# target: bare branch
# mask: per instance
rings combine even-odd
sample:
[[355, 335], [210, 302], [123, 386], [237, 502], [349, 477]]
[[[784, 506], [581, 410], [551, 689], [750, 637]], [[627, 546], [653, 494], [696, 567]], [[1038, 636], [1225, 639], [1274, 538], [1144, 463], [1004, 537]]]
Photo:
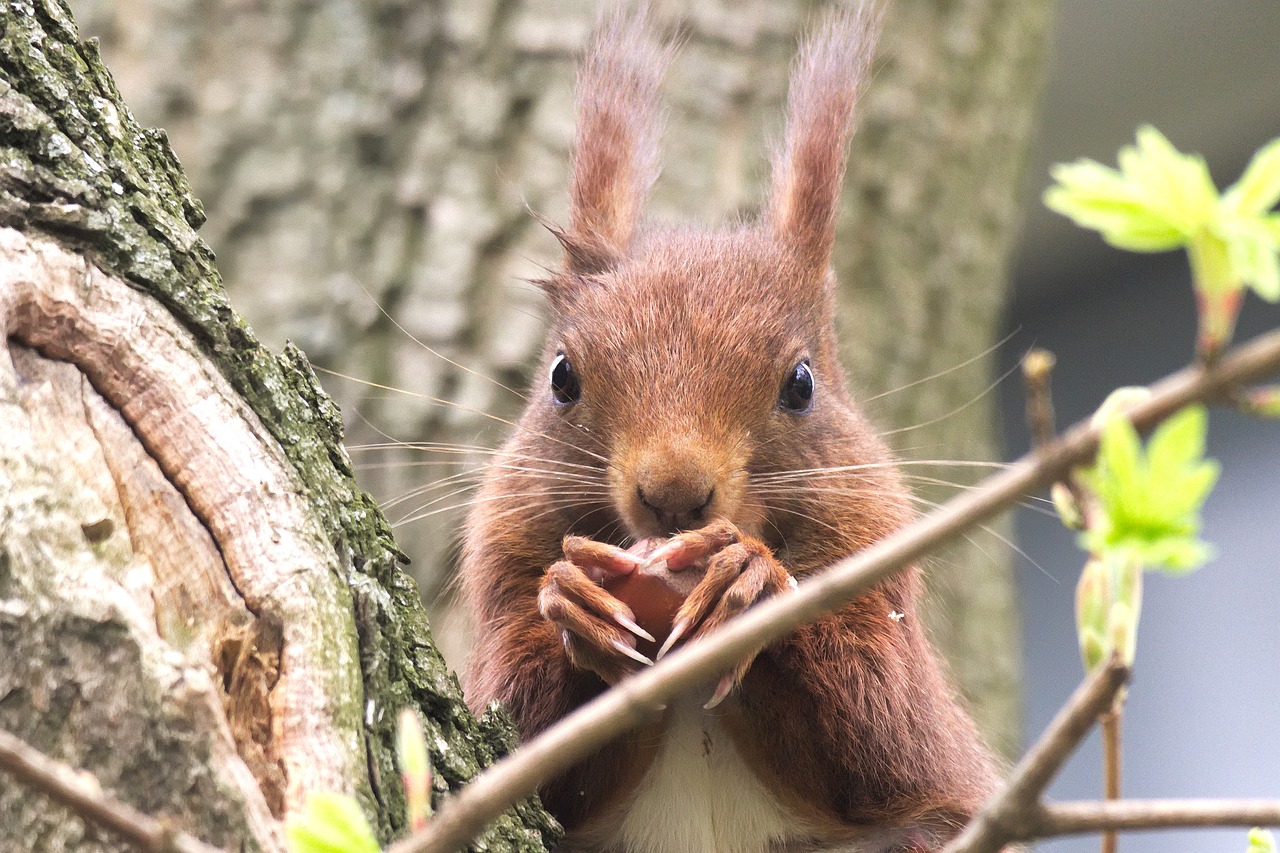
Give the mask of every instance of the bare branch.
[[945, 848], [944, 853], [993, 853], [1015, 838], [1028, 837], [1026, 823], [1036, 811], [1039, 799], [1060, 768], [1092, 727], [1101, 712], [1108, 708], [1129, 677], [1129, 671], [1114, 654], [1108, 664], [1091, 674], [1077, 689], [1012, 772], [1005, 785], [958, 837]]
[[[713, 635], [681, 649], [570, 714], [487, 771], [444, 804], [427, 830], [395, 844], [388, 853], [446, 853], [459, 849], [512, 803], [531, 793], [544, 780], [586, 756], [617, 735], [651, 717], [659, 707], [685, 691], [711, 681], [746, 656], [843, 605], [894, 572], [1030, 494], [1048, 486], [1097, 452], [1098, 430], [1084, 422], [974, 488], [954, 498], [909, 527], [804, 582], [795, 593], [771, 599], [733, 619]], [[1234, 388], [1273, 373], [1280, 365], [1280, 330], [1247, 342], [1209, 366], [1191, 366], [1152, 386], [1152, 396], [1128, 412], [1139, 429], [1146, 429], [1191, 402], [1222, 399]]]
[[74, 768], [48, 757], [7, 731], [0, 730], [0, 767], [24, 784], [42, 793], [67, 808], [86, 821], [120, 835], [146, 853], [220, 853], [219, 850], [144, 814], [102, 792], [92, 780], [82, 781]]
[[1028, 825], [1029, 833], [1012, 840], [1021, 840], [1096, 832], [1108, 829], [1121, 830], [1142, 830], [1187, 827], [1231, 827], [1280, 826], [1280, 800], [1158, 800], [1082, 801], [1040, 806], [1035, 810]]

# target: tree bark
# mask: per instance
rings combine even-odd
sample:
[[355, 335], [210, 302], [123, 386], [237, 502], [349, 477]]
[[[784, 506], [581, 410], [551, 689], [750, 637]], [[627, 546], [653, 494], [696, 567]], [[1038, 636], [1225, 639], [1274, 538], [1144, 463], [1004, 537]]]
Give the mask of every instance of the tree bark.
[[[890, 5], [878, 71], [866, 93], [863, 125], [854, 138], [834, 261], [841, 286], [845, 362], [865, 390], [873, 417], [892, 431], [891, 442], [907, 460], [1002, 460], [996, 432], [995, 351], [1005, 306], [1008, 262], [1020, 220], [1021, 178], [1033, 136], [1054, 5], [1053, 0], [987, 0], [958, 4], [903, 0]], [[1005, 521], [936, 555], [927, 565], [930, 590], [925, 616], [983, 730], [1007, 757], [1016, 756], [1020, 743], [1020, 623]], [[983, 468], [942, 465], [907, 469], [926, 508], [983, 477]]]
[[[423, 709], [440, 797], [514, 744], [501, 712], [478, 723], [465, 709], [457, 683], [431, 643], [416, 589], [395, 566], [401, 556], [375, 503], [355, 486], [338, 415], [296, 347], [270, 355], [230, 307], [208, 248], [194, 231], [204, 219], [163, 133], [138, 127], [92, 45], [80, 41], [65, 5], [49, 2], [7, 4], [0, 13], [0, 319], [5, 357], [0, 364], [0, 635], [8, 648], [0, 666], [0, 725], [52, 756], [89, 771], [104, 789], [149, 814], [165, 816], [203, 840], [234, 849], [281, 849], [280, 822], [315, 788], [343, 790], [360, 798], [384, 839], [403, 825], [403, 805], [391, 749], [396, 712], [407, 705]], [[0, 777], [0, 845], [6, 849], [119, 849], [119, 843]], [[542, 850], [559, 834], [554, 822], [531, 800], [489, 830], [486, 850]]]
[[[239, 305], [273, 343], [293, 338], [319, 365], [424, 396], [386, 395], [355, 384], [332, 384], [356, 442], [438, 442], [453, 447], [494, 446], [504, 429], [482, 412], [509, 418], [522, 400], [493, 382], [520, 389], [542, 330], [540, 298], [520, 281], [557, 262], [559, 248], [525, 208], [563, 222], [571, 111], [572, 64], [595, 16], [595, 0], [510, 0], [502, 3], [326, 2], [247, 6], [233, 1], [76, 0], [144, 117], [169, 129], [212, 214], [206, 230]], [[992, 380], [993, 357], [914, 387], [912, 383], [960, 364], [992, 347], [1003, 307], [1006, 260], [1016, 226], [1019, 179], [1035, 114], [1053, 0], [975, 0], [963, 4], [902, 0], [887, 5], [887, 26], [853, 151], [837, 250], [848, 364], [874, 417], [893, 434], [891, 441], [910, 459], [998, 459], [991, 398], [980, 396]], [[787, 64], [816, 4], [809, 0], [685, 4], [658, 3], [660, 22], [686, 41], [666, 88], [671, 106], [663, 172], [650, 210], [657, 219], [715, 221], [756, 212], [767, 175], [767, 142], [780, 129]], [[986, 731], [1008, 752], [1018, 740], [1018, 624], [1008, 555], [999, 529], [937, 558], [930, 621]], [[449, 658], [460, 663], [468, 631], [450, 604], [450, 561], [469, 481], [485, 456], [399, 446], [356, 456], [370, 489], [394, 503], [392, 518], [423, 517], [399, 529]], [[945, 466], [911, 471], [967, 485], [975, 472]], [[921, 498], [934, 501], [949, 490], [921, 482]]]

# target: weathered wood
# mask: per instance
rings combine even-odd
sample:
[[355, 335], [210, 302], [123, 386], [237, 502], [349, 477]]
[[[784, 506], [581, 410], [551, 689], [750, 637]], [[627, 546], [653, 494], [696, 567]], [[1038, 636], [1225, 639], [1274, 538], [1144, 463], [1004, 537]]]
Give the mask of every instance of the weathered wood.
[[[94, 544], [109, 553], [118, 548], [125, 570], [103, 579], [121, 585], [154, 624], [153, 639], [189, 657], [192, 666], [213, 670], [227, 689], [226, 711], [262, 793], [278, 818], [300, 806], [307, 790], [359, 790], [365, 770], [360, 676], [350, 598], [337, 556], [301, 498], [304, 492], [279, 448], [191, 339], [158, 304], [50, 241], [0, 229], [0, 311], [7, 342], [24, 346], [15, 359], [14, 388], [38, 390], [25, 398], [30, 435], [43, 441], [38, 463], [68, 486], [86, 486], [104, 509], [80, 522], [98, 537]], [[66, 363], [57, 375], [41, 383], [44, 359], [33, 359], [25, 347]], [[78, 413], [70, 394], [81, 382], [92, 387]], [[196, 559], [175, 564], [186, 552]], [[156, 491], [138, 489], [149, 480]], [[27, 566], [40, 561], [25, 553]]]

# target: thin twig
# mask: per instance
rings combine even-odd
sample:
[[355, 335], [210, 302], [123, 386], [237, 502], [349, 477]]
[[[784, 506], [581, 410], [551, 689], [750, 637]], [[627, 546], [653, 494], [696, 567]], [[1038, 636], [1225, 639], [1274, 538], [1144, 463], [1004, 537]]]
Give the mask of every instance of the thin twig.
[[961, 834], [944, 849], [944, 853], [993, 853], [1013, 839], [1026, 836], [1025, 822], [1036, 808], [1041, 796], [1060, 768], [1092, 727], [1103, 710], [1110, 707], [1116, 695], [1128, 679], [1129, 671], [1114, 654], [1107, 664], [1088, 676], [1059, 711], [1041, 736], [1017, 765], [1000, 791], [969, 824]]
[[1138, 800], [1069, 802], [1039, 806], [1032, 814], [1026, 825], [1027, 832], [1010, 840], [1022, 840], [1098, 832], [1106, 829], [1121, 830], [1145, 830], [1175, 828], [1280, 826], [1280, 800], [1189, 800]]
[[[1097, 452], [1098, 430], [1084, 422], [972, 489], [956, 497], [912, 525], [806, 581], [792, 594], [774, 597], [736, 617], [712, 635], [675, 652], [573, 712], [472, 781], [468, 786], [445, 802], [427, 830], [395, 844], [388, 853], [450, 853], [462, 847], [514, 802], [534, 792], [540, 783], [588, 755], [629, 728], [651, 718], [658, 707], [698, 685], [709, 683], [749, 654], [840, 607], [902, 567], [1060, 478]], [[1128, 411], [1136, 427], [1145, 430], [1189, 403], [1222, 398], [1230, 389], [1273, 373], [1280, 365], [1280, 331], [1271, 332], [1235, 349], [1210, 367], [1192, 366], [1153, 385], [1151, 397]]]
[[[1103, 741], [1104, 753], [1104, 797], [1110, 801], [1118, 801], [1121, 796], [1121, 722], [1122, 706], [1118, 701], [1113, 707], [1104, 711], [1099, 718]], [[1101, 853], [1117, 853], [1117, 834], [1113, 828], [1102, 832]]]
[[[1033, 347], [1023, 358], [1021, 363], [1026, 391], [1026, 419], [1034, 448], [1038, 450], [1051, 444], [1056, 436], [1056, 418], [1052, 398], [1051, 382], [1053, 369], [1056, 365], [1056, 357], [1051, 351]], [[1072, 528], [1085, 526], [1093, 514], [1090, 510], [1091, 502], [1074, 469], [1070, 469], [1053, 486], [1053, 502], [1063, 523]], [[1058, 489], [1065, 489], [1065, 495], [1059, 496]]]
[[1026, 414], [1028, 426], [1035, 447], [1042, 447], [1052, 442], [1055, 434], [1055, 417], [1050, 388], [1050, 381], [1056, 359], [1053, 353], [1045, 349], [1035, 348], [1026, 353], [1021, 363], [1026, 391]]
[[220, 853], [219, 850], [142, 813], [102, 792], [95, 783], [82, 781], [74, 768], [46, 756], [9, 732], [0, 730], [0, 767], [25, 785], [42, 793], [86, 821], [120, 835], [145, 853]]

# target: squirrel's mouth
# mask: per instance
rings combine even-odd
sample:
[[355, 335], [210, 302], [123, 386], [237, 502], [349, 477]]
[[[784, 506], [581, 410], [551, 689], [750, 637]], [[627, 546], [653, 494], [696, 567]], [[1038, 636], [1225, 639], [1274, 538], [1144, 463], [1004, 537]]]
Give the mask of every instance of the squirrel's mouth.
[[615, 520], [613, 527], [622, 529], [632, 542], [650, 538], [667, 538], [683, 532], [698, 530], [717, 520], [728, 520], [746, 534], [763, 538], [762, 534], [767, 525], [768, 509], [763, 505], [746, 500], [741, 492], [726, 494], [729, 490], [721, 482], [697, 503], [683, 508], [654, 502], [642, 489], [634, 487], [615, 497], [614, 506]]
[[[633, 541], [649, 538], [665, 538], [687, 531], [698, 530], [718, 519], [727, 520], [745, 530], [758, 530], [764, 515], [763, 506], [755, 510], [747, 499], [750, 477], [740, 451], [742, 443], [711, 439], [696, 434], [677, 436], [648, 436], [639, 442], [615, 448], [607, 474], [608, 494], [617, 518]], [[727, 445], [733, 452], [724, 451]]]

